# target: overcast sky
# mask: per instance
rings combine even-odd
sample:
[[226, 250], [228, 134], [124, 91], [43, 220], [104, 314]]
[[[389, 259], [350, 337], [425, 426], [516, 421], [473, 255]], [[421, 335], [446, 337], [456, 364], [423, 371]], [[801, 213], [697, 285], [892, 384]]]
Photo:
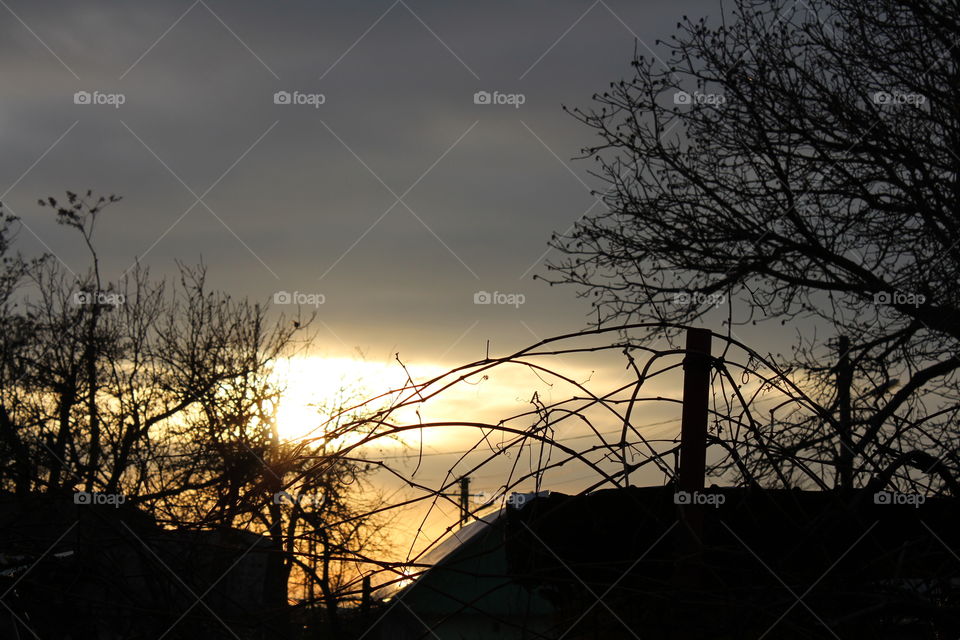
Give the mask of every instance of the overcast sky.
[[[30, 254], [48, 249], [77, 272], [86, 264], [75, 238], [34, 202], [69, 189], [121, 194], [125, 200], [106, 214], [96, 239], [109, 277], [117, 277], [138, 257], [158, 273], [171, 273], [175, 259], [208, 264], [213, 284], [235, 295], [268, 301], [279, 290], [323, 297], [320, 338], [326, 353], [343, 354], [358, 346], [377, 360], [399, 350], [412, 360], [454, 362], [481, 356], [487, 338], [502, 351], [587, 324], [589, 308], [570, 288], [550, 288], [531, 277], [540, 272], [550, 233], [566, 231], [577, 217], [601, 207], [590, 194], [589, 162], [571, 160], [591, 140], [591, 132], [561, 111], [561, 105], [588, 106], [591, 94], [628, 73], [636, 38], [641, 52], [672, 35], [681, 16], [717, 13], [716, 0], [447, 3], [406, 0], [375, 2], [84, 2], [7, 0], [0, 12], [0, 71], [5, 89], [0, 96], [0, 194], [5, 205], [25, 221], [19, 248]], [[473, 304], [478, 291], [524, 295], [522, 306]], [[475, 104], [475, 92], [499, 92], [509, 104]], [[287, 92], [296, 104], [275, 104], [276, 92]]]

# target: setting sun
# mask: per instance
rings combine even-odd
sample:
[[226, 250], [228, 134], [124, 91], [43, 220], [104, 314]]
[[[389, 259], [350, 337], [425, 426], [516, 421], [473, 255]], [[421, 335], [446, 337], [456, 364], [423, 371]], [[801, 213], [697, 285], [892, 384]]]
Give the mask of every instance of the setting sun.
[[357, 399], [359, 392], [366, 389], [373, 380], [383, 380], [386, 366], [348, 358], [333, 358], [314, 356], [289, 358], [279, 361], [276, 367], [275, 374], [282, 389], [281, 398], [277, 412], [277, 425], [281, 437], [290, 440], [319, 435], [316, 431], [327, 416], [338, 407]]
[[[357, 404], [367, 399], [402, 386], [407, 383], [407, 374], [397, 362], [374, 362], [346, 357], [302, 356], [283, 359], [276, 364], [275, 376], [283, 389], [277, 413], [277, 424], [281, 439], [294, 440], [321, 435], [318, 430], [323, 421], [335, 411]], [[418, 366], [408, 368], [415, 377], [434, 375], [442, 370], [437, 366]]]

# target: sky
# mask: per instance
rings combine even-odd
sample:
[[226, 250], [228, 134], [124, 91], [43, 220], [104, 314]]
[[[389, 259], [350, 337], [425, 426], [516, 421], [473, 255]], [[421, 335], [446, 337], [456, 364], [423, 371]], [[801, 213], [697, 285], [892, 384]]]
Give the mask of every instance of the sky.
[[[87, 264], [77, 238], [36, 205], [36, 199], [69, 190], [120, 194], [125, 200], [105, 214], [95, 240], [108, 278], [120, 276], [137, 258], [159, 275], [172, 274], [175, 260], [207, 264], [213, 286], [258, 301], [298, 301], [318, 312], [318, 346], [324, 355], [343, 357], [361, 351], [374, 360], [389, 360], [396, 351], [409, 361], [452, 364], [483, 356], [489, 339], [493, 350], [510, 351], [547, 336], [584, 327], [590, 318], [590, 307], [571, 287], [551, 287], [531, 277], [542, 272], [551, 233], [566, 231], [577, 218], [602, 206], [591, 194], [590, 162], [573, 160], [594, 134], [561, 110], [562, 105], [588, 107], [591, 95], [629, 73], [635, 44], [642, 54], [670, 35], [683, 13], [696, 16], [717, 10], [715, 1], [454, 3], [407, 0], [392, 2], [84, 2], [7, 0], [0, 9], [0, 73], [5, 89], [0, 97], [0, 200], [25, 223], [18, 246], [27, 253], [49, 251], [76, 272]], [[474, 304], [479, 293], [488, 291], [493, 304]]]
[[[123, 196], [100, 219], [95, 238], [106, 279], [117, 279], [138, 260], [160, 277], [173, 275], [177, 262], [206, 264], [212, 287], [268, 305], [273, 314], [316, 311], [314, 365], [293, 367], [286, 422], [307, 420], [310, 410], [345, 377], [365, 376], [366, 391], [398, 380], [382, 368], [398, 354], [411, 371], [424, 376], [491, 354], [509, 353], [547, 337], [587, 327], [591, 307], [569, 287], [550, 287], [532, 276], [545, 273], [550, 234], [567, 232], [578, 217], [601, 211], [590, 161], [575, 159], [595, 136], [561, 107], [589, 107], [592, 94], [629, 75], [633, 53], [665, 55], [655, 41], [669, 38], [682, 16], [717, 15], [717, 0], [450, 3], [407, 0], [376, 2], [85, 2], [0, 1], [0, 136], [0, 202], [23, 221], [17, 247], [26, 254], [51, 253], [72, 271], [83, 272], [89, 262], [77, 237], [36, 204], [37, 199], [71, 190]], [[527, 373], [503, 373], [447, 405], [456, 418], [496, 420], [526, 407], [533, 392], [549, 393], [550, 387]], [[571, 377], [607, 387], [624, 376], [623, 361], [567, 364]], [[433, 434], [424, 450], [435, 453], [467, 448], [476, 438]], [[662, 405], [641, 419], [658, 424], [678, 411]], [[438, 480], [450, 464], [442, 455], [424, 465]], [[362, 356], [370, 368], [350, 364]], [[660, 392], [677, 395], [676, 384]]]
[[[629, 74], [633, 53], [664, 55], [656, 40], [670, 38], [682, 16], [718, 15], [719, 0], [612, 0], [455, 3], [418, 0], [339, 2], [212, 0], [101, 2], [1, 0], [0, 10], [0, 137], [0, 202], [24, 223], [16, 246], [26, 254], [51, 253], [69, 269], [82, 273], [87, 264], [85, 248], [36, 201], [69, 190], [123, 196], [100, 220], [95, 239], [106, 279], [117, 279], [138, 260], [160, 277], [175, 274], [176, 261], [206, 264], [211, 286], [268, 305], [274, 315], [296, 313], [296, 303], [317, 314], [315, 353], [319, 367], [291, 367], [296, 406], [286, 406], [288, 420], [299, 419], [345, 376], [367, 375], [366, 389], [397, 379], [381, 369], [398, 354], [415, 374], [426, 376], [491, 354], [507, 354], [546, 337], [585, 328], [592, 318], [590, 306], [569, 287], [550, 287], [532, 277], [544, 273], [551, 233], [565, 233], [579, 217], [601, 211], [590, 161], [575, 159], [595, 135], [561, 108], [590, 106], [591, 95]], [[562, 394], [526, 371], [504, 373], [481, 388], [466, 387], [447, 407], [458, 419], [495, 419], [528, 407], [533, 392]], [[452, 452], [474, 445], [478, 434], [430, 435], [418, 479], [434, 486], [448, 476]], [[627, 374], [622, 361], [568, 363], [567, 374], [608, 389]], [[674, 437], [678, 406], [660, 403], [638, 421], [654, 425], [675, 420], [653, 435]], [[474, 474], [474, 491], [494, 492], [513, 461], [502, 461]], [[566, 467], [551, 486], [572, 489], [592, 473]], [[650, 392], [676, 398], [676, 380]], [[410, 474], [418, 462], [400, 458], [393, 462]], [[447, 526], [456, 513], [446, 506], [438, 526]], [[556, 437], [581, 437], [572, 427]], [[655, 484], [657, 478], [646, 473], [638, 481]], [[360, 355], [371, 368], [351, 365]]]
[[[461, 2], [430, 0], [125, 0], [0, 0], [0, 203], [23, 222], [16, 247], [26, 255], [51, 254], [72, 272], [84, 273], [90, 261], [76, 232], [60, 225], [37, 200], [71, 191], [123, 197], [99, 218], [95, 239], [105, 280], [118, 280], [139, 261], [160, 278], [176, 275], [177, 263], [206, 265], [210, 287], [266, 305], [273, 318], [316, 312], [310, 358], [289, 364], [279, 421], [283, 436], [297, 441], [319, 422], [316, 410], [343, 382], [359, 395], [404, 383], [407, 372], [421, 380], [485, 355], [506, 355], [545, 338], [585, 329], [595, 317], [589, 303], [571, 286], [551, 286], [533, 277], [546, 274], [551, 234], [566, 234], [580, 217], [601, 213], [603, 204], [590, 192], [605, 185], [589, 172], [599, 165], [578, 155], [600, 139], [562, 107], [590, 109], [592, 95], [631, 75], [633, 54], [666, 58], [658, 40], [669, 40], [684, 16], [720, 18], [722, 0], [544, 0]], [[363, 452], [393, 469], [371, 474], [370, 486], [392, 504], [427, 495], [428, 501], [399, 509], [389, 531], [392, 557], [409, 557], [458, 525], [457, 479], [471, 477], [472, 506], [504, 504], [507, 492], [541, 489], [577, 493], [597, 484], [598, 472], [575, 460], [514, 486], [509, 481], [562, 459], [562, 446], [583, 450], [597, 445], [586, 420], [612, 444], [623, 424], [605, 407], [591, 407], [575, 419], [561, 420], [554, 411], [541, 432], [561, 445], [545, 455], [534, 446], [497, 453], [504, 440], [494, 429], [444, 427], [411, 432], [400, 441], [382, 439]], [[412, 422], [454, 420], [488, 424], [582, 392], [571, 380], [601, 396], [635, 377], [624, 358], [615, 352], [553, 362], [568, 380], [512, 365], [464, 381], [439, 401], [400, 416]], [[651, 443], [650, 450], [636, 441], [631, 462], [674, 447], [679, 434], [682, 355], [673, 353], [668, 374], [644, 384], [639, 409], [630, 419]], [[792, 325], [737, 326], [735, 337], [761, 352], [785, 352], [816, 324], [802, 317]], [[771, 393], [749, 401], [751, 416], [774, 432], [782, 396]], [[710, 397], [711, 407], [735, 423], [740, 410], [716, 375]], [[649, 464], [628, 477], [635, 486], [661, 485], [669, 474]], [[594, 449], [591, 462], [609, 472], [619, 468], [614, 456]], [[517, 429], [540, 427], [536, 411], [508, 424]], [[706, 327], [724, 333], [722, 308], [707, 316]], [[749, 396], [760, 384], [744, 374], [739, 391]], [[722, 456], [721, 447], [710, 448], [708, 464]], [[438, 490], [451, 499], [430, 508]]]

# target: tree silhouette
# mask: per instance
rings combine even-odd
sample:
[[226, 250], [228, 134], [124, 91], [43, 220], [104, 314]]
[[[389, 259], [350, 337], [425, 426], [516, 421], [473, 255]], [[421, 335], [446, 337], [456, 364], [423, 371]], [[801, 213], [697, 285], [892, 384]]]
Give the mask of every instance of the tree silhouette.
[[[822, 412], [778, 417], [783, 449], [768, 461], [766, 479], [771, 480], [778, 465], [790, 476], [801, 458], [841, 486], [900, 482], [938, 491], [956, 487], [958, 385], [960, 222], [958, 211], [960, 156], [960, 47], [960, 10], [955, 3], [918, 0], [817, 0], [803, 3], [739, 0], [720, 26], [684, 19], [667, 46], [668, 60], [634, 57], [634, 76], [594, 96], [595, 106], [570, 112], [600, 137], [583, 155], [596, 161], [607, 211], [580, 219], [570, 233], [555, 236], [551, 243], [565, 255], [549, 265], [548, 281], [578, 285], [582, 295], [593, 297], [600, 320], [658, 320], [685, 323], [706, 315], [717, 302], [728, 301], [731, 325], [769, 320], [796, 324], [801, 335], [788, 362], [822, 401]], [[849, 366], [850, 411], [836, 381]], [[848, 347], [825, 340], [824, 335], [850, 339]]]
[[[121, 199], [68, 192], [65, 201], [49, 197], [40, 204], [53, 209], [58, 221], [76, 231], [89, 253], [90, 269], [79, 276], [49, 255], [30, 261], [13, 252], [17, 219], [0, 214], [0, 460], [0, 488], [27, 500], [39, 493], [69, 498], [78, 491], [123, 495], [125, 504], [138, 506], [167, 528], [190, 530], [233, 527], [260, 534], [272, 541], [282, 560], [284, 584], [270, 585], [279, 612], [287, 607], [287, 585], [295, 568], [318, 586], [328, 610], [337, 607], [348, 565], [383, 538], [367, 514], [376, 492], [356, 495], [368, 467], [359, 456], [341, 457], [325, 443], [348, 433], [329, 430], [313, 440], [283, 443], [274, 417], [284, 384], [273, 375], [276, 359], [294, 354], [293, 336], [309, 330], [310, 318], [269, 320], [265, 307], [208, 288], [205, 268], [180, 265], [175, 281], [158, 280], [138, 264], [114, 282], [102, 277], [93, 231], [105, 209]], [[276, 499], [282, 491], [292, 504]]]

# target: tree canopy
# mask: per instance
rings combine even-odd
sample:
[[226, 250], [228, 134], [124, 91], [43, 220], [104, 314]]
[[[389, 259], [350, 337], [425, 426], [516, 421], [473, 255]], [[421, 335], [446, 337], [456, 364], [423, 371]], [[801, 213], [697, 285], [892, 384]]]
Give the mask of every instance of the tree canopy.
[[[690, 322], [707, 314], [717, 301], [727, 301], [732, 325], [774, 320], [797, 327], [801, 335], [792, 358], [831, 401], [824, 400], [824, 414], [803, 422], [802, 430], [780, 434], [790, 445], [779, 461], [788, 466], [790, 456], [808, 456], [827, 464], [845, 455], [855, 458], [857, 483], [900, 475], [898, 470], [910, 468], [938, 488], [948, 486], [956, 468], [957, 369], [960, 365], [960, 217], [957, 204], [960, 191], [960, 47], [960, 9], [955, 3], [919, 0], [816, 0], [804, 3], [739, 0], [718, 26], [686, 18], [666, 46], [667, 58], [636, 56], [632, 78], [612, 83], [588, 108], [569, 111], [600, 138], [582, 153], [595, 161], [606, 211], [580, 219], [569, 233], [554, 236], [552, 243], [564, 255], [550, 264], [549, 281], [575, 285], [596, 304], [600, 319]], [[843, 399], [836, 386], [837, 343], [826, 342], [823, 330], [850, 339], [847, 355], [854, 370], [852, 417], [843, 424], [823, 418], [836, 412]]]

